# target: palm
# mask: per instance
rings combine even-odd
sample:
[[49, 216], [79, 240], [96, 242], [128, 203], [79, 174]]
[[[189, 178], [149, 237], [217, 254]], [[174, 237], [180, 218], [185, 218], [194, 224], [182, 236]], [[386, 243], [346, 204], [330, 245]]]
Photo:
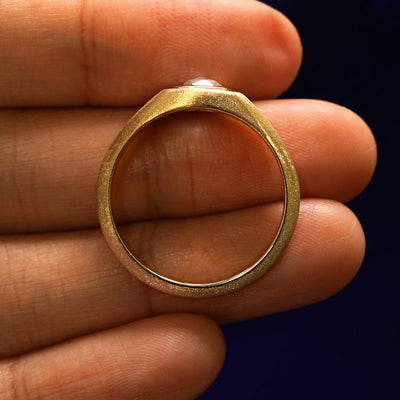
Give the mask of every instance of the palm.
[[[0, 50], [4, 61], [0, 65], [1, 182], [0, 239], [1, 316], [0, 323], [0, 392], [19, 398], [37, 397], [86, 399], [143, 398], [193, 398], [209, 385], [223, 362], [224, 344], [216, 322], [235, 321], [297, 307], [323, 299], [341, 289], [357, 271], [364, 253], [363, 233], [354, 215], [341, 203], [357, 195], [368, 182], [375, 164], [375, 146], [368, 127], [352, 112], [329, 103], [307, 100], [270, 100], [288, 87], [298, 71], [301, 51], [297, 35], [285, 18], [262, 4], [242, 0], [235, 2], [216, 1], [200, 7], [198, 2], [176, 0], [167, 2], [138, 1], [129, 6], [124, 2], [102, 2], [86, 7], [68, 1], [63, 9], [58, 2], [43, 1], [41, 6], [1, 6]], [[298, 171], [303, 197], [298, 225], [291, 242], [279, 263], [258, 282], [235, 294], [215, 299], [189, 299], [170, 296], [145, 287], [120, 266], [108, 249], [98, 228], [96, 213], [96, 179], [103, 155], [119, 130], [141, 104], [161, 88], [181, 83], [196, 75], [206, 75], [253, 98], [285, 141]], [[153, 126], [133, 150], [138, 157], [125, 159], [115, 196], [118, 216], [130, 245], [143, 259], [169, 276], [197, 281], [219, 279], [236, 272], [262, 252], [279, 219], [281, 192], [279, 176], [268, 152], [246, 128], [223, 117], [193, 113], [171, 117]], [[28, 38], [21, 29], [34, 32]], [[19, 26], [23, 16], [27, 26]], [[244, 52], [250, 42], [253, 50]]]

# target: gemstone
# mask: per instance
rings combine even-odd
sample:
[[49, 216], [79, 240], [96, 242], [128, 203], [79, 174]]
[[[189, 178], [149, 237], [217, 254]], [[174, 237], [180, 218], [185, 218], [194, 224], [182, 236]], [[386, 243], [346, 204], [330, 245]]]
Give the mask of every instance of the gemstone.
[[186, 81], [183, 85], [186, 86], [192, 86], [211, 87], [222, 87], [222, 85], [216, 81], [202, 77], [197, 77], [197, 78]]

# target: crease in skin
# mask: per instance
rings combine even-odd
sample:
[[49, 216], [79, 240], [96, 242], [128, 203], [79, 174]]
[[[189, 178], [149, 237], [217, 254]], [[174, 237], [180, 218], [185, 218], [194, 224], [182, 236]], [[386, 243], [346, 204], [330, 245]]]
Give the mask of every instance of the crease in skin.
[[81, 52], [82, 86], [82, 98], [84, 103], [90, 106], [95, 103], [91, 97], [91, 93], [93, 93], [93, 89], [92, 80], [93, 72], [90, 72], [89, 53], [91, 53], [94, 60], [94, 51], [89, 51], [94, 49], [95, 40], [93, 40], [92, 25], [88, 6], [89, 2], [86, 0], [80, 0], [79, 11], [79, 16], [78, 20]]

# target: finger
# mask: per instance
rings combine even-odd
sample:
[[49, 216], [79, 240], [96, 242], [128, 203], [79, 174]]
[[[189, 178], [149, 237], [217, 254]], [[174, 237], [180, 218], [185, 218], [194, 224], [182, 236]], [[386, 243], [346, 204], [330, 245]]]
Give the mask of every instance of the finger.
[[[119, 167], [119, 186], [114, 210], [124, 221], [155, 218], [203, 215], [248, 207], [280, 199], [282, 195], [282, 179], [276, 163], [267, 147], [253, 131], [234, 120], [217, 114], [203, 113], [185, 113], [152, 125], [125, 157], [126, 162]], [[113, 139], [132, 114], [132, 110], [101, 109], [85, 110], [63, 111], [8, 111], [0, 114], [2, 156], [0, 160], [0, 203], [4, 205], [0, 210], [0, 231], [4, 233], [29, 232], [88, 228], [97, 226], [96, 186], [98, 174], [103, 157]], [[303, 197], [333, 198], [344, 202], [358, 194], [368, 182], [375, 166], [376, 154], [375, 142], [367, 125], [356, 115], [347, 109], [325, 102], [306, 100], [281, 100], [257, 103], [283, 139], [296, 165]]]
[[266, 98], [275, 97], [289, 87], [297, 73], [301, 59], [301, 45], [295, 28], [282, 14], [259, 2], [242, 0], [221, 0], [210, 2], [199, 2], [195, 0], [173, 0], [166, 2], [144, 0], [128, 2], [122, 0], [89, 2], [74, 0], [33, 2], [26, 0], [15, 3], [3, 2], [0, 6], [0, 51], [3, 60], [0, 67], [0, 107], [79, 105], [141, 105], [160, 89], [178, 85], [199, 75], [219, 80], [225, 86], [239, 90], [254, 98]]
[[106, 331], [101, 332], [15, 359], [0, 361], [0, 390], [3, 399], [72, 399], [76, 400], [137, 399], [180, 399], [197, 398], [213, 381], [221, 368], [224, 356], [224, 341], [221, 331], [215, 323], [204, 316], [186, 314], [155, 317]]
[[[0, 248], [2, 293], [0, 300], [0, 355], [5, 356], [13, 355], [97, 330], [104, 329], [156, 314], [180, 311], [208, 314], [220, 322], [239, 320], [290, 309], [324, 299], [341, 289], [356, 273], [364, 254], [364, 236], [356, 217], [341, 203], [325, 200], [303, 200], [294, 236], [278, 263], [260, 280], [235, 294], [218, 298], [202, 299], [179, 298], [153, 290], [140, 283], [115, 260], [98, 231], [3, 237]], [[238, 262], [251, 262], [258, 248], [266, 246], [264, 234], [269, 231], [270, 221], [275, 222], [281, 210], [274, 203], [250, 211], [247, 217], [242, 209], [240, 218], [234, 219], [229, 215], [230, 229], [225, 232], [213, 221], [207, 234], [212, 236], [212, 229], [217, 231], [213, 238], [219, 238], [213, 248], [207, 248], [207, 239], [201, 235], [203, 220], [210, 217], [194, 218], [192, 232], [199, 228], [198, 241], [189, 246], [177, 248], [168, 236], [155, 235], [153, 245], [155, 255], [171, 266], [175, 259], [190, 260], [191, 265], [187, 265], [194, 277], [198, 268], [208, 275], [207, 265], [229, 276], [233, 269], [238, 268]], [[171, 255], [167, 257], [165, 251], [172, 242]], [[178, 227], [183, 236], [191, 232]], [[220, 233], [225, 234], [225, 240], [219, 237]]]

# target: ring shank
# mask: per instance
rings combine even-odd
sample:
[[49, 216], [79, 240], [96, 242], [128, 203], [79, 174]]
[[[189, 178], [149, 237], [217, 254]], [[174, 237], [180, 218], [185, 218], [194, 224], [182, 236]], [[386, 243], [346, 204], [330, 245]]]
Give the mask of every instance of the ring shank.
[[[127, 123], [115, 140], [106, 155], [100, 172], [97, 189], [99, 222], [106, 241], [111, 249], [122, 264], [135, 276], [140, 280], [154, 288], [173, 295], [196, 297], [208, 297], [225, 295], [236, 291], [250, 284], [259, 278], [275, 264], [290, 240], [296, 224], [299, 210], [300, 192], [297, 174], [293, 163], [281, 139], [272, 126], [255, 106], [243, 94], [216, 87], [203, 87], [184, 86], [172, 89], [166, 89], [160, 92], [141, 108]], [[206, 110], [219, 112], [230, 115], [249, 126], [266, 142], [273, 153], [279, 165], [283, 177], [284, 193], [284, 207], [280, 225], [273, 241], [262, 257], [252, 265], [241, 272], [227, 279], [215, 282], [205, 283], [194, 283], [180, 282], [158, 274], [142, 263], [130, 252], [120, 235], [115, 223], [111, 205], [111, 187], [115, 169], [119, 159], [126, 146], [144, 127], [157, 119], [169, 114], [181, 111], [192, 111], [194, 110]]]

